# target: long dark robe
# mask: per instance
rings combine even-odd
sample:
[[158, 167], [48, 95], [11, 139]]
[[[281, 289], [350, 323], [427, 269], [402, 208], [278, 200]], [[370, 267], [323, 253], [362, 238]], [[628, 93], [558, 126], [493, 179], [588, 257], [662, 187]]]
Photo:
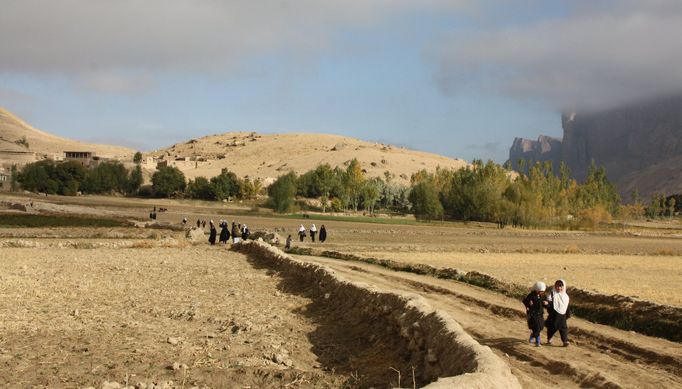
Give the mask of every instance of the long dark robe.
[[226, 243], [229, 238], [229, 233], [225, 224], [224, 224], [222, 225], [221, 226], [220, 237], [219, 239], [220, 243]]
[[319, 232], [319, 240], [320, 242], [324, 242], [326, 240], [327, 234], [325, 227], [321, 227], [320, 231]]
[[527, 321], [528, 327], [532, 332], [531, 336], [536, 337], [540, 336], [540, 334], [544, 326], [544, 320], [543, 316], [544, 312], [543, 301], [543, 297], [532, 290], [524, 299], [523, 302], [526, 308], [527, 316]]
[[215, 245], [216, 239], [217, 230], [216, 230], [215, 226], [211, 226], [210, 230], [209, 241], [209, 242], [211, 245]]

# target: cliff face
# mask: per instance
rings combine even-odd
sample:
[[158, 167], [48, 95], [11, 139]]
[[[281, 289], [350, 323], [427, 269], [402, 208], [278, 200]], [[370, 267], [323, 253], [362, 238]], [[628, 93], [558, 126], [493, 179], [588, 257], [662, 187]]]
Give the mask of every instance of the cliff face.
[[[655, 192], [663, 192], [667, 194], [682, 193], [682, 95], [628, 106], [600, 112], [586, 113], [572, 113], [562, 115], [563, 137], [558, 146], [551, 147], [560, 150], [558, 159], [553, 152], [532, 152], [528, 155], [530, 159], [542, 161], [546, 160], [563, 161], [568, 165], [576, 179], [583, 180], [592, 159], [597, 165], [605, 167], [609, 179], [616, 183], [625, 201], [630, 199], [630, 191], [637, 188], [642, 195], [647, 196]], [[510, 158], [512, 162], [517, 158], [519, 145], [516, 138], [510, 152]], [[541, 149], [536, 146], [532, 150]]]
[[511, 162], [513, 169], [518, 170], [520, 169], [518, 162], [521, 160], [534, 162], [537, 161], [552, 161], [554, 170], [557, 171], [562, 155], [562, 140], [550, 137], [544, 135], [540, 135], [537, 141], [521, 138], [515, 138], [510, 151], [509, 161]]

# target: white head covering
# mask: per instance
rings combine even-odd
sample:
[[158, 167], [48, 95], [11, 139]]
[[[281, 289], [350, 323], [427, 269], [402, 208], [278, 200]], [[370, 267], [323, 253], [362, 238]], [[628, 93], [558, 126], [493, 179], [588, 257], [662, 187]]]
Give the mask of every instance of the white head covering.
[[299, 230], [300, 231], [305, 231], [305, 226], [304, 228], [303, 224], [301, 224]]
[[566, 282], [562, 279], [556, 281], [563, 283], [563, 290], [560, 292], [556, 291], [554, 287], [550, 296], [548, 296], [548, 301], [552, 301], [554, 310], [561, 315], [566, 314], [570, 300], [568, 295], [566, 292], [567, 286]]
[[533, 289], [535, 291], [539, 291], [541, 292], [546, 290], [546, 286], [544, 282], [540, 281], [538, 281], [534, 284]]
[[311, 229], [311, 231], [315, 231], [317, 230], [315, 224], [312, 224]]

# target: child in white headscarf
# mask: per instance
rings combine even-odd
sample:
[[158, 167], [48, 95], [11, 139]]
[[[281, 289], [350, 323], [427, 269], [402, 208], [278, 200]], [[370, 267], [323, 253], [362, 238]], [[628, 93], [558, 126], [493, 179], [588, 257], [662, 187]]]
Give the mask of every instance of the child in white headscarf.
[[312, 224], [310, 231], [312, 242], [315, 242], [316, 232], [317, 234], [317, 229], [315, 225], [316, 224]]
[[570, 316], [569, 297], [566, 292], [567, 286], [565, 281], [561, 279], [556, 281], [551, 293], [547, 298], [549, 303], [547, 307], [548, 311], [548, 317], [545, 323], [547, 330], [547, 343], [551, 344], [552, 337], [558, 330], [564, 347], [569, 346], [567, 327], [567, 320]]
[[544, 312], [543, 306], [547, 305], [548, 303], [543, 296], [546, 289], [545, 282], [537, 281], [528, 295], [522, 300], [526, 308], [528, 328], [531, 330], [529, 341], [532, 345], [534, 343], [536, 347], [540, 347], [541, 343], [540, 338], [540, 334], [543, 328], [544, 320], [543, 316]]

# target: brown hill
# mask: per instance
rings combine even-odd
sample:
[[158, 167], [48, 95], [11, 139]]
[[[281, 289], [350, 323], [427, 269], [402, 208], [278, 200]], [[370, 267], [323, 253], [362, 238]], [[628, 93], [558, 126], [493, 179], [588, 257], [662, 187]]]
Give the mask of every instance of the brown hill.
[[[460, 168], [468, 165], [465, 161], [380, 143], [372, 143], [338, 135], [297, 133], [268, 135], [244, 132], [230, 132], [192, 140], [153, 152], [148, 155], [157, 158], [164, 158], [169, 164], [179, 167], [189, 179], [199, 176], [211, 177], [219, 174], [224, 167], [241, 177], [245, 176], [263, 179], [266, 185], [279, 176], [291, 171], [299, 174], [315, 168], [319, 164], [328, 163], [333, 167], [338, 166], [344, 168], [353, 158], [357, 158], [369, 177], [383, 177], [385, 172], [389, 171], [395, 180], [407, 183], [411, 174], [423, 169], [433, 171], [438, 166], [445, 168]], [[148, 171], [156, 166], [147, 166]]]
[[0, 164], [27, 163], [46, 158], [52, 158], [55, 153], [62, 153], [66, 151], [85, 151], [94, 153], [94, 155], [107, 158], [131, 159], [135, 151], [125, 147], [87, 143], [64, 138], [36, 129], [8, 111], [0, 107]]

